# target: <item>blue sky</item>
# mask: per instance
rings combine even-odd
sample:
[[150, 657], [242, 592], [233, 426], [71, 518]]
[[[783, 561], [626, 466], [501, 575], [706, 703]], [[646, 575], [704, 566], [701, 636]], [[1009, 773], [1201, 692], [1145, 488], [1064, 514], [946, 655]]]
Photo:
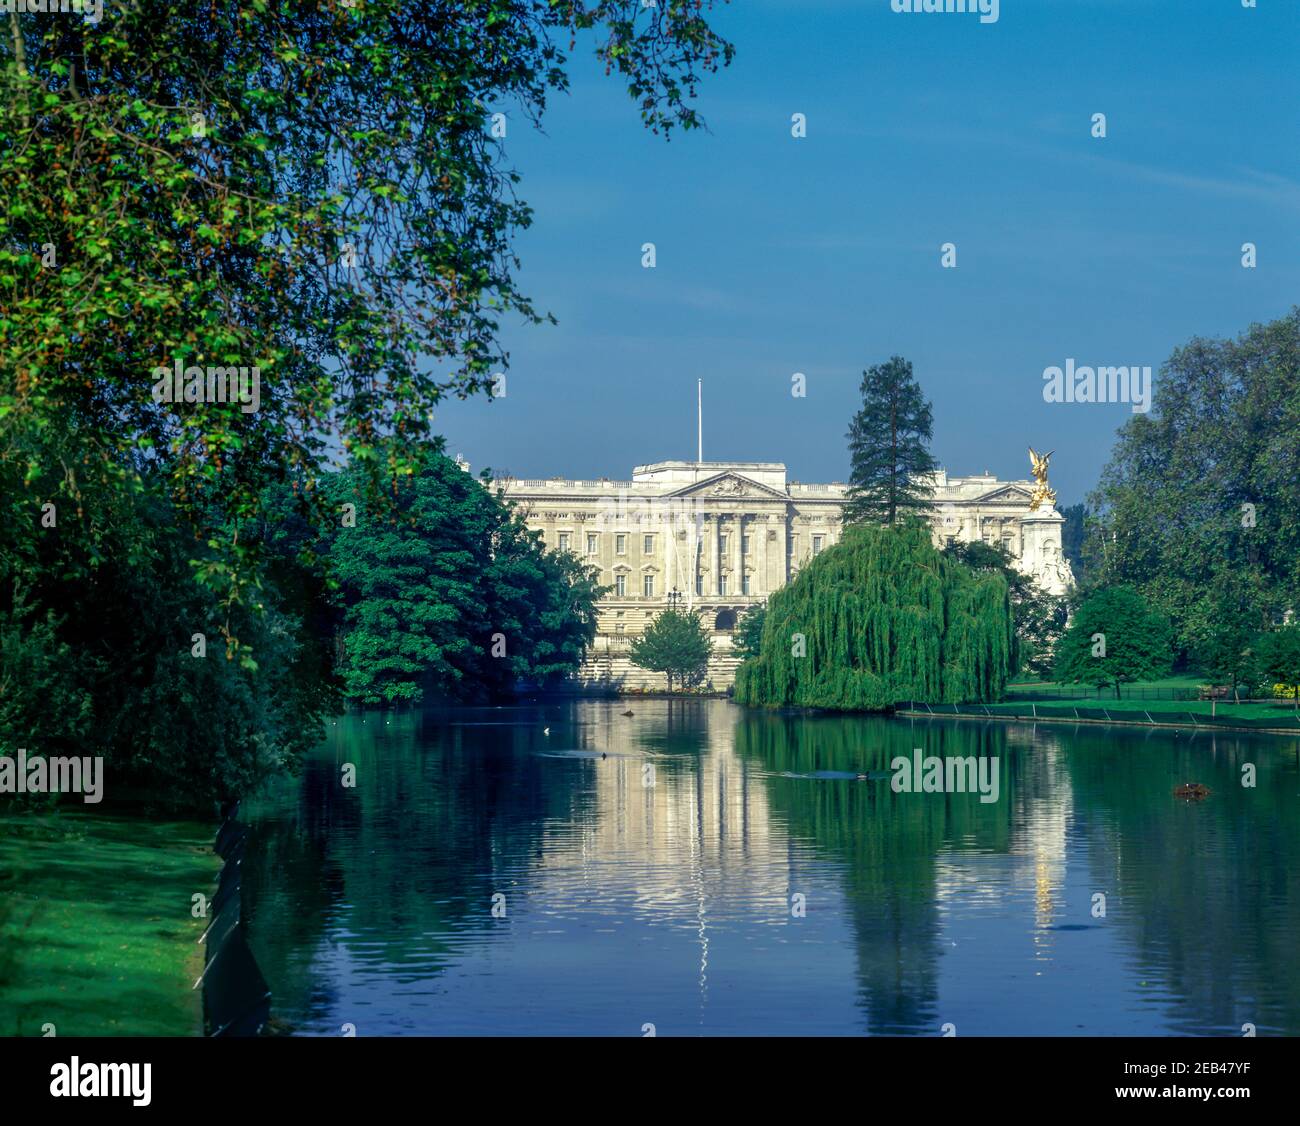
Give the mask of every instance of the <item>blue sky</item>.
[[[1135, 0], [1002, 0], [996, 24], [959, 14], [894, 14], [888, 0], [732, 0], [711, 17], [738, 49], [733, 66], [706, 80], [699, 104], [710, 129], [663, 140], [643, 131], [626, 92], [585, 53], [574, 54], [571, 94], [553, 99], [540, 134], [512, 114], [506, 146], [536, 220], [519, 241], [522, 286], [560, 324], [506, 327], [511, 362], [505, 399], [447, 403], [436, 415], [450, 452], [517, 477], [627, 478], [634, 463], [695, 456], [695, 379], [705, 379], [705, 458], [785, 461], [794, 480], [846, 480], [845, 434], [863, 368], [897, 353], [908, 358], [935, 411], [933, 453], [952, 472], [1028, 477], [1027, 445], [1056, 450], [1051, 479], [1065, 505], [1094, 488], [1128, 404], [1044, 403], [1042, 370], [1072, 358], [1079, 364], [1159, 364], [1192, 335], [1229, 336], [1288, 311], [1300, 291], [1300, 0]], [[957, 269], [940, 268], [940, 244], [956, 243]], [[1258, 268], [1241, 268], [1241, 245], [1258, 244]], [[806, 114], [808, 137], [791, 138], [791, 114]], [[657, 268], [641, 268], [642, 243], [656, 243]], [[1091, 116], [1106, 113], [1108, 137], [1091, 137]], [[790, 396], [792, 373], [807, 375], [807, 397]]]

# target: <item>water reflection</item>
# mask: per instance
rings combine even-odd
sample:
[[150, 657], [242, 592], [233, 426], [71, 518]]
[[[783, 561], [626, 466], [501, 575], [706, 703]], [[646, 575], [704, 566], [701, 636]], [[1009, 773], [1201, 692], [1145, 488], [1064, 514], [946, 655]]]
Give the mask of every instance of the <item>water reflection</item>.
[[[1300, 985], [1289, 954], [1297, 936], [1297, 774], [1294, 742], [1007, 724], [754, 714], [719, 701], [645, 701], [593, 702], [530, 708], [472, 709], [342, 719], [301, 776], [254, 802], [245, 882], [252, 939], [282, 1017], [304, 1032], [334, 1033], [346, 1021], [364, 1033], [578, 1033], [639, 1035], [648, 1022], [661, 1034], [937, 1033], [949, 1021], [963, 1034], [1179, 1033], [1300, 1031]], [[999, 760], [999, 801], [984, 804], [977, 793], [894, 793], [890, 762], [918, 748], [928, 755], [988, 756]], [[1211, 799], [1190, 805], [1171, 798], [1172, 785], [1190, 779], [1210, 785]], [[1254, 789], [1239, 784], [1245, 761], [1259, 771]], [[355, 788], [340, 784], [345, 763], [356, 768]]]

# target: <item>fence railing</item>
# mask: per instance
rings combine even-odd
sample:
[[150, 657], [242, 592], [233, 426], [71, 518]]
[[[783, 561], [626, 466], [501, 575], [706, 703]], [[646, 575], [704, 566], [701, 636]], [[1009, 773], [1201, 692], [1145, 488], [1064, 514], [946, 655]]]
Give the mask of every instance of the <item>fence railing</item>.
[[1233, 714], [1231, 710], [1213, 715], [1201, 712], [1164, 710], [1150, 711], [1135, 709], [1109, 709], [1103, 706], [1084, 706], [1049, 700], [1004, 702], [993, 704], [929, 704], [922, 702], [897, 702], [897, 710], [936, 716], [984, 716], [988, 718], [1019, 719], [1071, 719], [1097, 722], [1151, 724], [1204, 728], [1247, 728], [1300, 731], [1300, 715], [1279, 709], [1276, 714], [1264, 717], [1249, 717]]
[[214, 1037], [241, 1037], [258, 1035], [269, 1019], [271, 993], [247, 942], [242, 924], [242, 862], [248, 829], [236, 820], [236, 809], [224, 821], [214, 843], [214, 851], [225, 861], [217, 879], [217, 889], [209, 904], [211, 922], [206, 932], [205, 967], [202, 978], [205, 1024], [208, 1035]]

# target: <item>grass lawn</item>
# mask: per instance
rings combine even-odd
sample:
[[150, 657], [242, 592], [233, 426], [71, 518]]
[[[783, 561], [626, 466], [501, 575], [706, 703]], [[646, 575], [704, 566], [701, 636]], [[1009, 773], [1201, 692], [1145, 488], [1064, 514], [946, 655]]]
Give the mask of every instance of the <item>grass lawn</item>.
[[[1299, 726], [1291, 701], [1255, 702], [1237, 704], [1227, 701], [1188, 701], [1152, 699], [1114, 699], [1113, 695], [1099, 699], [1057, 700], [1045, 699], [1036, 705], [1046, 714], [1068, 713], [1072, 707], [1091, 710], [1105, 709], [1108, 713], [1130, 715], [1137, 720], [1144, 720], [1147, 712], [1155, 722], [1162, 722], [1162, 716], [1175, 713], [1214, 716], [1222, 723], [1238, 718], [1254, 721], [1275, 720], [1279, 727]], [[1034, 701], [1026, 700], [988, 706], [991, 711], [1020, 711]]]
[[76, 810], [51, 814], [0, 815], [0, 1035], [42, 1036], [45, 1023], [53, 1024], [57, 1035], [201, 1035], [201, 995], [191, 988], [202, 969], [204, 919], [191, 917], [191, 896], [198, 891], [211, 896], [220, 860], [211, 850], [213, 827], [195, 822], [157, 822]]
[[1271, 700], [1234, 704], [1231, 699], [1217, 701], [1169, 698], [1175, 695], [1194, 697], [1197, 688], [1207, 683], [1207, 679], [1192, 674], [1122, 685], [1124, 696], [1116, 700], [1113, 687], [1104, 687], [1099, 693], [1088, 685], [1061, 685], [1054, 682], [1018, 682], [1007, 685], [1007, 701], [988, 707], [994, 713], [1017, 714], [1033, 704], [1042, 716], [1068, 716], [1072, 708], [1100, 710], [1146, 723], [1146, 712], [1154, 722], [1179, 722], [1178, 712], [1182, 714], [1182, 722], [1189, 723], [1188, 714], [1223, 724], [1239, 718], [1249, 727], [1269, 720], [1278, 728], [1300, 728], [1292, 700]]

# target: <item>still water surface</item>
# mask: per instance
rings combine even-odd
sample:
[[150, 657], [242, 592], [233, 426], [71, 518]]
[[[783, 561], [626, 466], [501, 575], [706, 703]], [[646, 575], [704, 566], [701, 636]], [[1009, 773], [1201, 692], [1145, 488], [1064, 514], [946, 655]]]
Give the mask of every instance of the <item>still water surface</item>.
[[[243, 876], [251, 942], [274, 994], [275, 1014], [302, 1034], [336, 1035], [346, 1022], [360, 1034], [641, 1034], [648, 1023], [660, 1034], [937, 1034], [949, 1022], [960, 1035], [1233, 1034], [1300, 1033], [1300, 778], [1297, 739], [1041, 725], [754, 713], [723, 702], [644, 699], [342, 717], [301, 773], [244, 807], [252, 829]], [[999, 800], [984, 804], [978, 794], [893, 792], [890, 760], [918, 748], [928, 755], [997, 757]], [[1214, 791], [1201, 803], [1174, 799], [1173, 786], [1196, 780]], [[1240, 784], [1245, 763], [1258, 772], [1254, 788]], [[355, 765], [356, 786], [341, 785], [344, 764]]]

